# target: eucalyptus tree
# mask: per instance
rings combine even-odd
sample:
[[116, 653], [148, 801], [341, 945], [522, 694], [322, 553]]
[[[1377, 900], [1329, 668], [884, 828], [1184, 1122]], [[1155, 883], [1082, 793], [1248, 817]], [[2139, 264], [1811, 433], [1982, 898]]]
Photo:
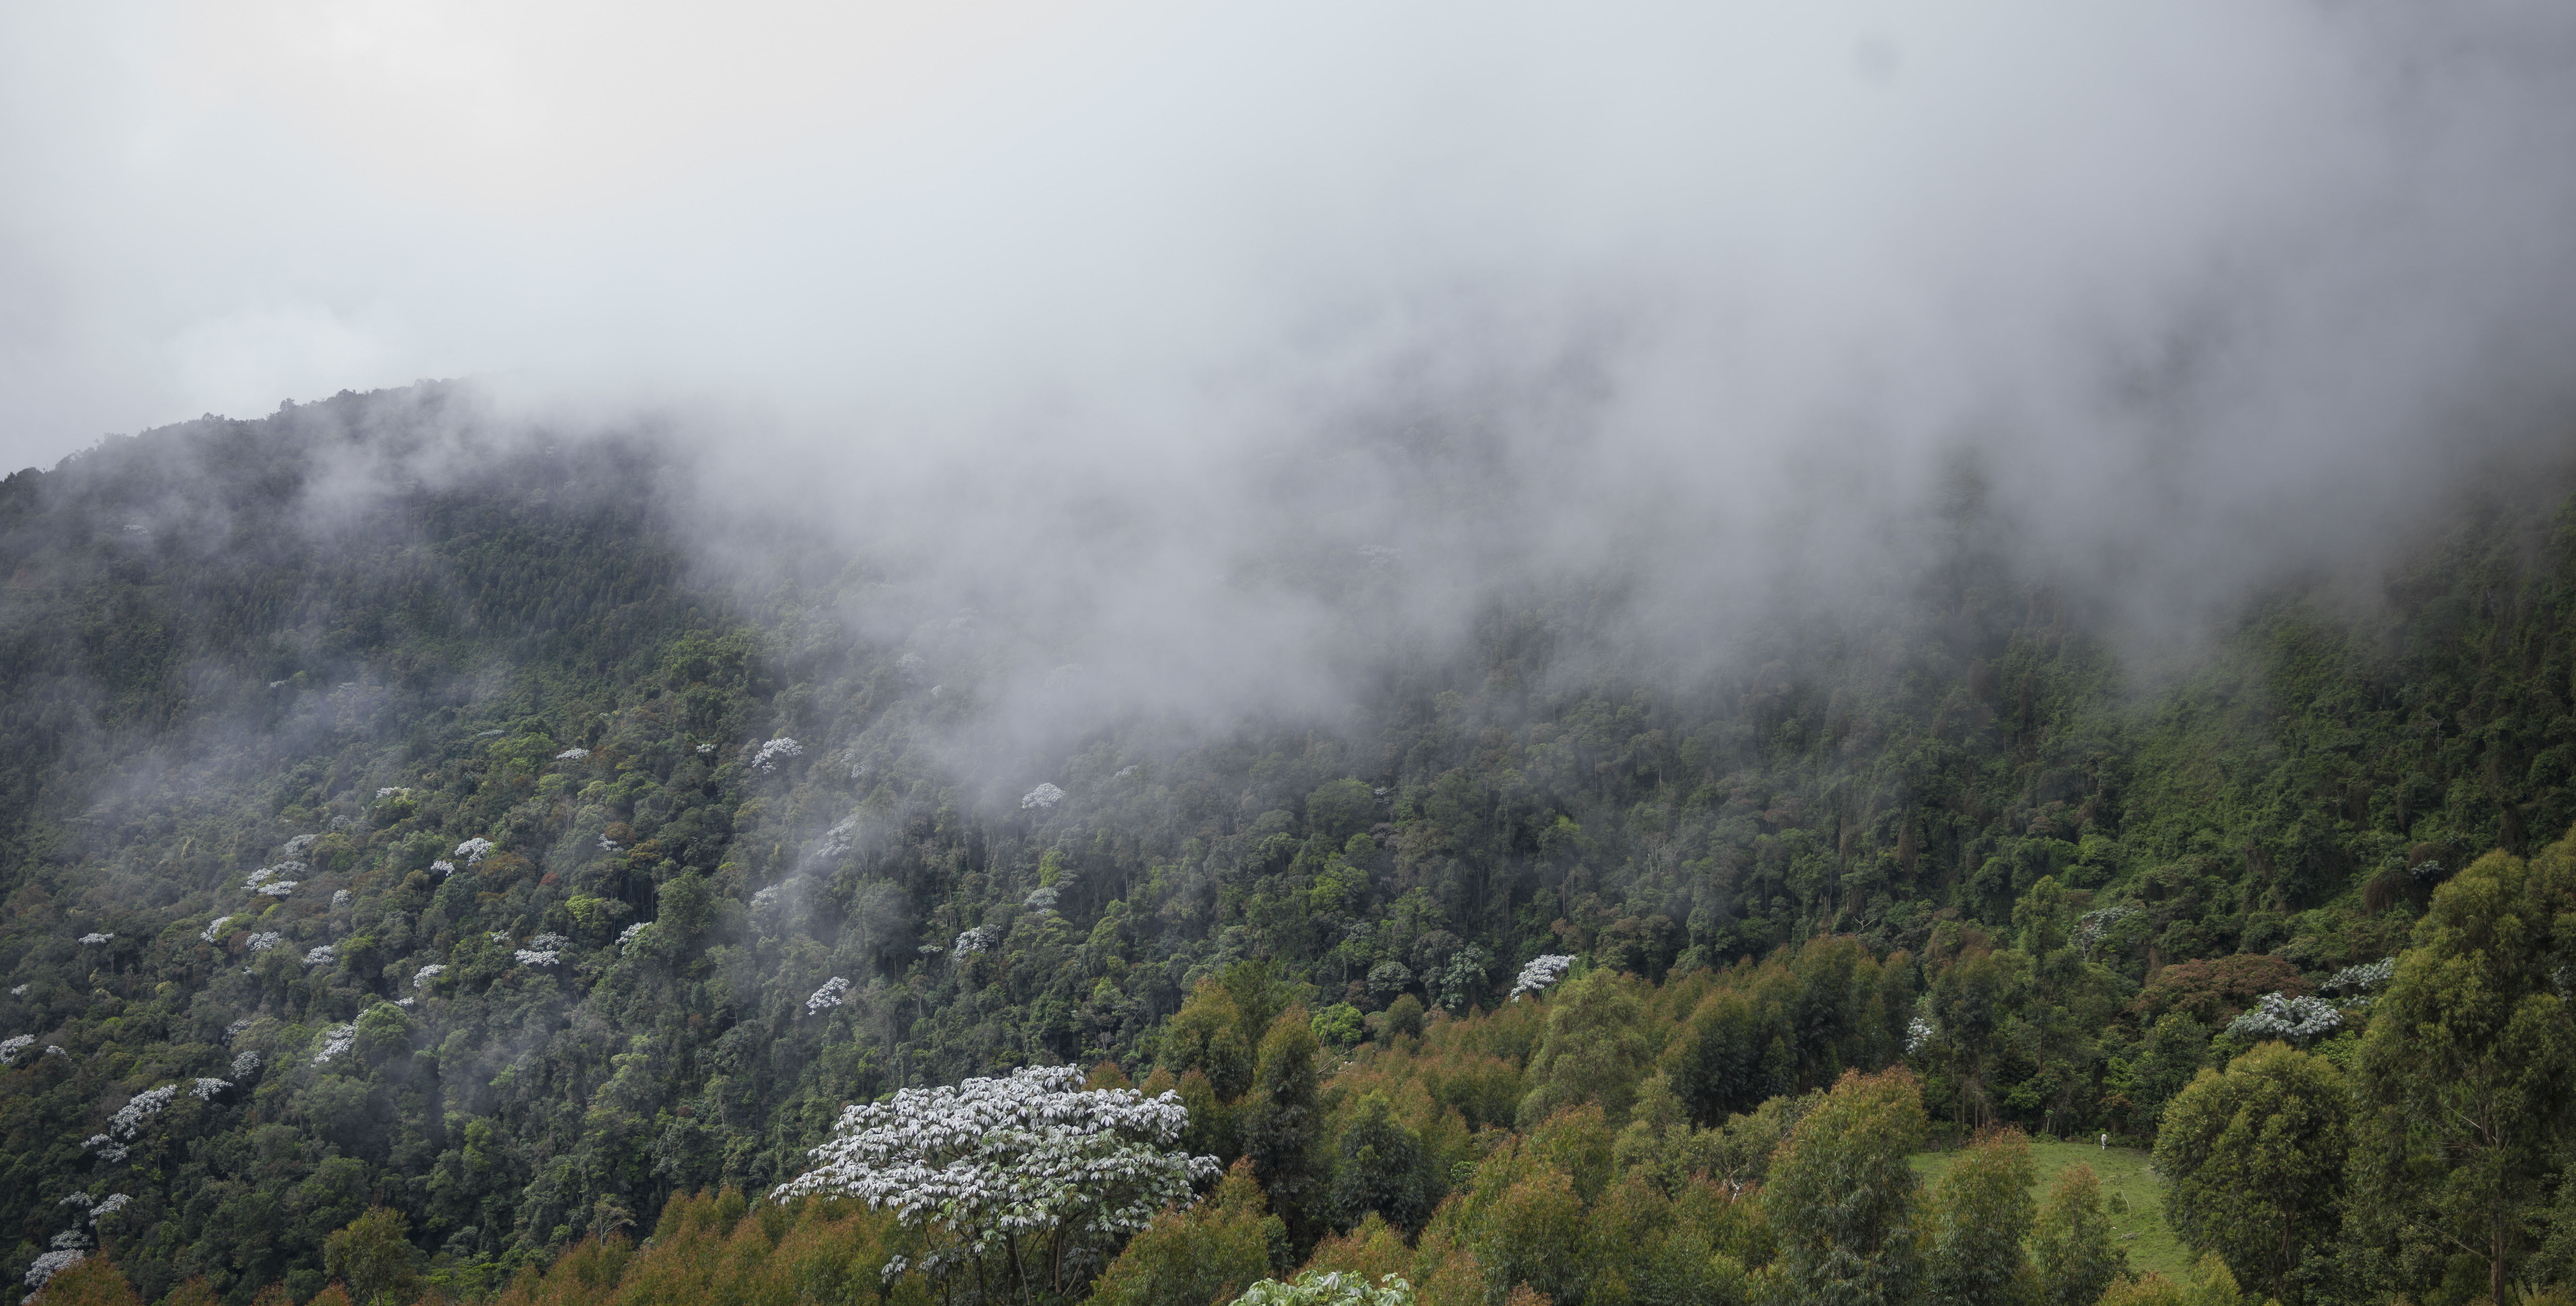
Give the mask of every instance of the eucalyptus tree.
[[2566, 995], [2576, 939], [2576, 835], [2528, 860], [2492, 851], [2437, 889], [2383, 993], [2375, 1002], [2357, 1063], [2361, 1090], [2376, 1111], [2362, 1176], [2378, 1204], [2416, 1208], [2401, 1226], [2422, 1232], [2440, 1253], [2473, 1255], [2488, 1264], [2489, 1293], [2500, 1302], [2576, 1130], [2576, 1027]]

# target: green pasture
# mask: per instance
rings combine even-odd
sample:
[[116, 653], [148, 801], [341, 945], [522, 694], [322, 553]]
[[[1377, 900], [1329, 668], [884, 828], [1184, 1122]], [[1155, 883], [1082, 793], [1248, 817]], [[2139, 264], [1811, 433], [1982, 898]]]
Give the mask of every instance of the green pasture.
[[[2112, 1217], [2119, 1246], [2126, 1251], [2132, 1271], [2157, 1271], [2180, 1281], [2192, 1258], [2162, 1217], [2163, 1186], [2150, 1167], [2150, 1155], [2143, 1150], [2121, 1148], [2103, 1149], [2089, 1143], [2034, 1140], [2031, 1146], [2036, 1176], [2034, 1198], [2042, 1198], [2061, 1170], [2078, 1163], [2091, 1165], [2100, 1181], [2106, 1205], [2116, 1193], [2127, 1205], [2125, 1214], [2115, 1210]], [[1953, 1156], [1947, 1151], [1915, 1154], [1910, 1161], [1927, 1189], [1938, 1182]]]

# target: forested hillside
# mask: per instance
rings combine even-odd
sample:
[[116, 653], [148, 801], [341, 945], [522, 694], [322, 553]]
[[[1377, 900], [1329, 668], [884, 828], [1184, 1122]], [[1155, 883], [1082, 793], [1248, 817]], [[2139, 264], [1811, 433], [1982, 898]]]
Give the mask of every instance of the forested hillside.
[[[1907, 1066], [1932, 1133], [1958, 1140], [1989, 1124], [2148, 1143], [2193, 1075], [2263, 1041], [2237, 1018], [2270, 996], [2294, 1040], [2358, 1074], [2368, 967], [2405, 949], [2437, 890], [2490, 850], [2532, 856], [2576, 826], [2576, 526], [2565, 482], [2430, 505], [2404, 566], [2355, 591], [2344, 577], [2252, 595], [2187, 656], [2132, 666], [2097, 600], [2002, 547], [1966, 506], [1897, 598], [1727, 633], [1742, 660], [1689, 676], [1614, 646], [1603, 584], [1496, 596], [1463, 646], [1389, 646], [1347, 719], [1101, 720], [1035, 754], [968, 751], [992, 654], [968, 605], [907, 617], [904, 638], [853, 634], [890, 587], [868, 559], [806, 558], [746, 587], [709, 563], [649, 441], [459, 438], [428, 387], [123, 438], [0, 489], [0, 1230], [8, 1273], [94, 1243], [154, 1302], [194, 1281], [236, 1306], [276, 1283], [301, 1302], [325, 1287], [327, 1238], [379, 1204], [401, 1213], [439, 1291], [484, 1294], [594, 1234], [734, 1236], [699, 1189], [762, 1191], [799, 1173], [845, 1103], [1029, 1065], [1078, 1065], [1182, 1092], [1194, 1150], [1255, 1163], [1229, 1199], [1283, 1270], [1333, 1246], [1353, 1267], [1423, 1269], [1541, 1181], [1495, 1158], [1559, 1149], [1575, 1214], [1615, 1200], [1638, 1227], [1723, 1248], [1748, 1273], [1772, 1255], [1694, 1183], [1759, 1181], [1779, 1135], [1847, 1072]], [[2378, 1259], [2263, 1278], [2278, 1296], [2487, 1290], [2488, 1270], [2538, 1254], [2539, 1224], [2464, 1270], [2389, 1197]], [[1574, 1306], [1582, 1256], [1534, 1249], [1529, 1274], [1479, 1270], [1495, 1301], [1521, 1281]], [[1540, 955], [1580, 959], [1546, 1006], [1505, 998]], [[1375, 1129], [1421, 1163], [1353, 1165]], [[1281, 1125], [1283, 1084], [1316, 1105]]]

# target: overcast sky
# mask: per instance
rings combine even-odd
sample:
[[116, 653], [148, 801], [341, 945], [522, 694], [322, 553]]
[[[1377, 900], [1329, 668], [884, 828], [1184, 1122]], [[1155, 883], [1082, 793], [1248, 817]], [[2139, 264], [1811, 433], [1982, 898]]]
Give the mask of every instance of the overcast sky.
[[[1334, 446], [1333, 432], [1470, 428], [1504, 452], [1488, 506], [1525, 552], [1584, 561], [1640, 544], [1710, 562], [1753, 547], [1814, 567], [1968, 460], [2067, 555], [2154, 589], [2351, 546], [2420, 485], [2496, 449], [2565, 445], [2576, 366], [2576, 10], [2544, 0], [2401, 3], [1233, 4], [956, 0], [933, 4], [254, 1], [218, 4], [10, 4], [0, 25], [0, 463], [48, 464], [105, 433], [433, 377], [466, 376], [545, 411], [606, 419], [663, 405], [696, 413], [747, 478], [867, 510], [882, 530], [973, 530], [1028, 550], [1116, 519], [1147, 538], [1103, 567], [1205, 555], [1248, 515], [1348, 509], [1352, 539], [1392, 538], [1388, 456]], [[1360, 475], [1301, 475], [1288, 462], [1349, 456]]]

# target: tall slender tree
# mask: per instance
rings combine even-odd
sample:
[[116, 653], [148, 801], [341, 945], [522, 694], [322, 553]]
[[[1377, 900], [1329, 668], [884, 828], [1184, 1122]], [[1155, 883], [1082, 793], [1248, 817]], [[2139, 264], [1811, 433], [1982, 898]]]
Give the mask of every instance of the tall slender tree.
[[2027, 1138], [2018, 1128], [1986, 1131], [1956, 1156], [1930, 1196], [1925, 1271], [1929, 1301], [1942, 1306], [2023, 1306], [2033, 1295], [2033, 1271], [2022, 1245], [2032, 1225], [2034, 1169]]
[[2040, 1208], [2032, 1241], [2042, 1306], [2091, 1306], [2127, 1268], [2126, 1255], [2114, 1241], [2111, 1225], [2101, 1199], [2098, 1178], [2090, 1165], [2078, 1163], [2059, 1172]]
[[1911, 1072], [1901, 1067], [1875, 1074], [1845, 1072], [1821, 1105], [1798, 1122], [1772, 1163], [1762, 1205], [1779, 1239], [1778, 1273], [1794, 1300], [1829, 1306], [1898, 1306], [1915, 1301], [1924, 1274], [1917, 1227], [1919, 1182], [1907, 1158], [1922, 1142], [1927, 1125], [1918, 1084]]

